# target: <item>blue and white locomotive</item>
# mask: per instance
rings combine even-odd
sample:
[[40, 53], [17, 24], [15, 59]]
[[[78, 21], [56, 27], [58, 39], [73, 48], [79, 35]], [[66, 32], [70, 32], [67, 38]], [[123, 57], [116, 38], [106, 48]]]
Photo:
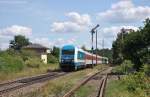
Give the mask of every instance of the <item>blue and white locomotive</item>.
[[[67, 69], [72, 70], [76, 70], [80, 68], [84, 68], [92, 64], [92, 54], [88, 52], [78, 48], [76, 46], [72, 45], [67, 45], [63, 46], [60, 50], [60, 57], [59, 61], [60, 65], [60, 68], [64, 70], [66, 69], [69, 70]], [[97, 56], [97, 63], [100, 64], [108, 64], [108, 59], [107, 57]], [[96, 64], [96, 56], [97, 55], [93, 54], [93, 64]]]

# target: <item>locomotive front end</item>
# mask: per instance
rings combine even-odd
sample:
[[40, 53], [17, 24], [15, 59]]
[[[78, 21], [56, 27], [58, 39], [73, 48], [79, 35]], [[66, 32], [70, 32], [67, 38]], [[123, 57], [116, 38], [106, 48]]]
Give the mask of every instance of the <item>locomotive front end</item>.
[[74, 60], [75, 58], [74, 59], [75, 53], [75, 47], [71, 45], [69, 45], [62, 47], [62, 48], [60, 52], [60, 68], [63, 70], [74, 70], [75, 66]]

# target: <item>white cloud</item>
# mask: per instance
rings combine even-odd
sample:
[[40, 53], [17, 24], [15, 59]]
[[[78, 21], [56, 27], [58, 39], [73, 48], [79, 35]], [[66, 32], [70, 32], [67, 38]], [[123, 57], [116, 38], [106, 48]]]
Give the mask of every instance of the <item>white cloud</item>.
[[54, 44], [55, 45], [61, 47], [64, 45], [69, 44], [74, 44], [75, 46], [76, 39], [73, 38], [69, 39], [66, 40], [66, 39], [59, 38], [53, 42]]
[[47, 38], [45, 37], [41, 38], [35, 38], [30, 41], [33, 43], [37, 43], [49, 48], [54, 44]]
[[132, 29], [136, 31], [137, 29], [138, 31], [138, 28], [133, 26], [113, 26], [111, 27], [106, 27], [102, 29], [102, 33], [101, 33], [104, 38], [114, 38], [115, 39], [117, 35], [117, 33], [119, 33], [122, 28], [128, 29]]
[[98, 13], [98, 17], [100, 20], [104, 20], [108, 22], [118, 23], [127, 22], [125, 23], [131, 22], [140, 21], [145, 19], [146, 18], [150, 17], [150, 7], [148, 6], [135, 6], [132, 2], [132, 0], [122, 0], [118, 2], [117, 3], [112, 5], [111, 7], [112, 8], [103, 12]]
[[10, 36], [19, 35], [23, 35], [27, 36], [31, 35], [32, 31], [32, 29], [28, 27], [16, 25], [12, 25], [11, 27], [7, 27], [7, 28], [0, 29], [0, 34], [4, 36]]
[[32, 40], [32, 43], [36, 43], [40, 44], [49, 48], [52, 48], [54, 46], [62, 47], [63, 45], [70, 44], [75, 44], [76, 40], [76, 39], [73, 38], [69, 39], [58, 38], [58, 39], [51, 41], [47, 38], [45, 37], [41, 38], [36, 38]]
[[51, 31], [54, 32], [66, 33], [67, 31], [67, 33], [74, 32], [82, 32], [87, 29], [87, 28], [91, 23], [91, 19], [89, 15], [87, 14], [80, 14], [76, 12], [71, 12], [66, 15], [69, 19], [68, 21], [58, 22], [54, 22], [51, 26]]
[[71, 12], [67, 14], [68, 18], [69, 16], [71, 21], [80, 25], [90, 25], [91, 24], [91, 20], [89, 15], [87, 14], [80, 15], [79, 13], [75, 12]]
[[32, 29], [28, 27], [21, 26], [17, 25], [12, 25], [12, 26], [1, 29], [0, 30], [0, 47], [1, 49], [5, 49], [9, 47], [9, 41], [12, 40], [15, 35], [23, 35], [27, 36], [31, 35], [32, 31]]
[[102, 28], [100, 32], [98, 32], [98, 40], [99, 38], [98, 43], [98, 45], [101, 49], [102, 47], [102, 41], [104, 38], [105, 42], [105, 46], [103, 47], [107, 48], [111, 48], [112, 44], [112, 42], [116, 39], [118, 32], [119, 34], [122, 28], [127, 29], [132, 29], [136, 31], [138, 30], [138, 28], [134, 26], [110, 26], [112, 27], [108, 27]]

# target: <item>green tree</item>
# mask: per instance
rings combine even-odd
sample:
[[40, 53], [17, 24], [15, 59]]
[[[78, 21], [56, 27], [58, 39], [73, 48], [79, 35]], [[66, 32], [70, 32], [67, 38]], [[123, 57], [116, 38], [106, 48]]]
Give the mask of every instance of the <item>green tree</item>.
[[130, 32], [126, 38], [125, 36], [124, 44], [123, 53], [126, 59], [130, 59], [135, 65], [134, 66], [136, 70], [139, 70], [142, 66], [142, 65], [144, 62], [146, 57], [149, 56], [150, 52], [149, 53], [148, 48], [150, 45], [150, 19], [146, 19], [144, 23], [144, 27], [142, 27], [137, 31], [131, 33]]
[[24, 36], [20, 35], [16, 35], [18, 36], [14, 36], [14, 39], [10, 41], [10, 43], [9, 47], [15, 50], [21, 50], [22, 47], [28, 45], [30, 43], [28, 39]]
[[52, 54], [48, 54], [48, 63], [58, 63], [58, 59], [54, 56]]
[[54, 46], [51, 52], [52, 55], [55, 56], [58, 60], [59, 58], [59, 51], [60, 49], [58, 47]]
[[128, 34], [128, 33], [122, 30], [121, 29], [121, 33], [118, 33], [116, 40], [113, 42], [112, 47], [112, 51], [113, 63], [116, 64], [121, 64], [123, 62], [124, 58], [123, 52], [124, 44], [124, 39]]

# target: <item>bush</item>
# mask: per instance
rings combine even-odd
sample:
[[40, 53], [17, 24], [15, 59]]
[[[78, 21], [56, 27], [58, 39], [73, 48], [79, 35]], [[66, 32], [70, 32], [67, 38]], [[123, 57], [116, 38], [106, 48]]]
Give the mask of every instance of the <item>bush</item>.
[[52, 55], [50, 54], [48, 54], [48, 63], [58, 63], [58, 59]]
[[24, 61], [25, 61], [33, 57], [38, 57], [37, 53], [33, 51], [23, 50], [21, 50], [20, 56], [21, 56]]
[[128, 74], [128, 73], [133, 71], [133, 65], [131, 61], [127, 60], [125, 60], [122, 64], [118, 66], [114, 69], [111, 71], [114, 73], [124, 74]]
[[142, 67], [141, 71], [145, 73], [146, 75], [150, 76], [150, 64], [144, 64]]
[[127, 90], [130, 92], [132, 92], [136, 94], [139, 93], [143, 93], [138, 95], [147, 95], [147, 96], [140, 96], [141, 97], [148, 97], [148, 96], [148, 94], [150, 96], [148, 93], [148, 92], [150, 89], [150, 78], [146, 76], [144, 72], [137, 72], [133, 74], [130, 74], [127, 76], [123, 78], [123, 81], [126, 86]]
[[26, 66], [30, 68], [39, 68], [41, 64], [42, 66], [43, 62], [38, 58], [34, 57], [35, 58], [31, 58], [25, 61]]
[[24, 67], [25, 66], [23, 61], [21, 57], [19, 56], [11, 55], [6, 52], [2, 52], [0, 55], [0, 71], [3, 72], [7, 73], [10, 72], [14, 72], [21, 71]]

